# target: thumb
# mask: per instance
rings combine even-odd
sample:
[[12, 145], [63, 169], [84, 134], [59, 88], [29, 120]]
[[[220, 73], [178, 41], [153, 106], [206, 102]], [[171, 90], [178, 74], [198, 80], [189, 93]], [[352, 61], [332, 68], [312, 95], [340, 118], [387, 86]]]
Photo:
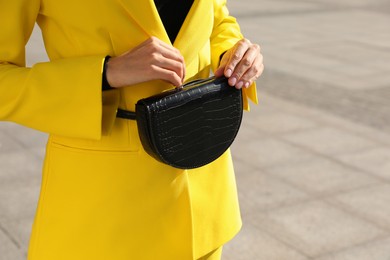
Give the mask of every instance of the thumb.
[[225, 66], [221, 66], [215, 71], [214, 75], [217, 77], [220, 77], [224, 75]]

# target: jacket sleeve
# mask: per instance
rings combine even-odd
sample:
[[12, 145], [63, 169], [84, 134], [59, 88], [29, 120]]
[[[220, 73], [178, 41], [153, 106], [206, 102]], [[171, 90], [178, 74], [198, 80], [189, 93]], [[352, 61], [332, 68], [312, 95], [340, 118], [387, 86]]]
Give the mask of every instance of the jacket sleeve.
[[[218, 68], [221, 55], [228, 50], [234, 46], [237, 42], [243, 38], [243, 37], [240, 31], [240, 28], [235, 18], [229, 15], [229, 12], [226, 6], [226, 0], [214, 0], [214, 24], [213, 31], [211, 37], [211, 57], [213, 72]], [[248, 98], [257, 105], [258, 101], [256, 87], [256, 83], [253, 83], [248, 89], [243, 88], [243, 94], [244, 96], [243, 101], [244, 105], [244, 109], [249, 110]]]
[[[102, 95], [101, 79], [102, 67], [105, 55], [69, 58], [36, 64], [30, 68], [25, 67], [25, 46], [30, 36], [39, 12], [40, 0], [13, 0], [1, 2], [0, 15], [3, 21], [0, 33], [0, 120], [11, 121], [45, 132], [65, 136], [92, 139], [100, 139], [104, 128], [113, 122], [113, 114], [117, 107], [117, 96], [112, 93], [107, 93], [107, 97]], [[102, 120], [106, 113], [106, 121]], [[107, 111], [103, 111], [105, 106]]]

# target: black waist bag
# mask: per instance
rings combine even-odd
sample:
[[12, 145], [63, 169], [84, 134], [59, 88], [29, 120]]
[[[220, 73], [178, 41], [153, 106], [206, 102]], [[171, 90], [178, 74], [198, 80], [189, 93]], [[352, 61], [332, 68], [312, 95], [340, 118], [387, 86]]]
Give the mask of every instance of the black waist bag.
[[217, 159], [230, 147], [236, 136], [241, 124], [243, 111], [242, 96], [242, 91], [229, 86], [225, 77], [219, 78], [212, 77], [207, 79], [190, 82], [184, 85], [183, 88], [166, 91], [157, 95], [142, 99], [137, 102], [135, 116], [133, 112], [119, 110], [117, 116], [123, 118], [136, 119], [140, 138], [144, 149], [147, 153], [159, 161], [177, 168], [190, 169], [203, 166]]

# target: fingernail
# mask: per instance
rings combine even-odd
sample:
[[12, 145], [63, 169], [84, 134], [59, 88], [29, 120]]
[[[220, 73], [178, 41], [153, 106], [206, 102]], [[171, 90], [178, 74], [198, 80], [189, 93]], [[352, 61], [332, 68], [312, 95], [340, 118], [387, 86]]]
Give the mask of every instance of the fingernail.
[[229, 77], [232, 75], [232, 70], [230, 69], [229, 68], [226, 72], [226, 76]]
[[229, 82], [231, 86], [235, 86], [235, 85], [237, 81], [238, 80], [234, 77], [233, 77], [229, 79]]
[[248, 88], [250, 85], [250, 83], [248, 82], [245, 83], [245, 88]]
[[240, 87], [241, 89], [244, 83], [241, 81], [239, 81], [236, 86], [236, 88], [240, 89]]

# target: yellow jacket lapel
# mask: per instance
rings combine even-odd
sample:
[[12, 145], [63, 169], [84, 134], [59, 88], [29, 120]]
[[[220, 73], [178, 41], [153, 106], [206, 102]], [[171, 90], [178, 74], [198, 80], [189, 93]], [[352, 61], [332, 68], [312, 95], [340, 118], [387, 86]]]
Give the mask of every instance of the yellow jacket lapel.
[[213, 12], [212, 1], [195, 0], [179, 32], [174, 43], [174, 46], [179, 49], [187, 61], [191, 61], [197, 55], [199, 51], [209, 39], [211, 33], [213, 21], [211, 19], [212, 15], [205, 15], [205, 12]]
[[146, 35], [150, 36], [154, 36], [162, 40], [167, 43], [171, 43], [170, 42], [169, 38], [164, 28], [164, 26], [161, 20], [156, 7], [153, 0], [144, 0], [140, 1], [128, 0], [118, 0], [129, 15], [135, 23], [139, 25], [145, 33]]

